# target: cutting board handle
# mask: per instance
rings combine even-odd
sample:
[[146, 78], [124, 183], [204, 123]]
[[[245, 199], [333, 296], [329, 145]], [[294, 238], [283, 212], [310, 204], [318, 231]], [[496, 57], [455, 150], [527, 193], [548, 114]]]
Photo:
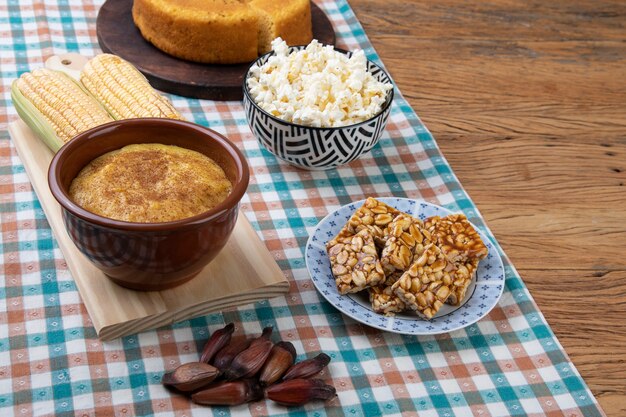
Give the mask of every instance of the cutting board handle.
[[64, 54], [54, 55], [48, 58], [45, 62], [45, 68], [63, 72], [78, 81], [80, 80], [80, 73], [81, 71], [88, 61], [88, 58], [78, 53], [66, 53]]

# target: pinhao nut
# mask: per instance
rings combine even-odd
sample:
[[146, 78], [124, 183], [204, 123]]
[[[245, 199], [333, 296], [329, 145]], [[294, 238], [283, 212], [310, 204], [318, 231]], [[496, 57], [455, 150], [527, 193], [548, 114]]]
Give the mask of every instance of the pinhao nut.
[[234, 323], [229, 323], [224, 327], [214, 332], [209, 339], [205, 345], [201, 354], [200, 362], [206, 363], [210, 363], [216, 354], [224, 347], [229, 344], [231, 338], [234, 331]]
[[252, 340], [250, 347], [254, 346], [256, 343], [260, 343], [270, 339], [273, 330], [273, 326], [267, 326], [269, 327], [265, 327], [262, 331], [262, 334], [258, 337]]
[[332, 386], [319, 379], [305, 379], [300, 378], [288, 380], [272, 386], [266, 389], [267, 398], [281, 405], [288, 406], [300, 406], [314, 400], [328, 400], [336, 395], [336, 389]]
[[192, 362], [181, 365], [174, 370], [170, 372], [165, 373], [162, 378], [162, 384], [176, 389], [183, 392], [190, 392], [198, 389], [210, 384], [212, 382], [220, 375], [220, 371], [212, 365], [200, 362]]
[[263, 338], [260, 342], [258, 339], [252, 342], [249, 348], [238, 354], [233, 360], [229, 368], [224, 373], [226, 379], [230, 381], [242, 378], [252, 378], [261, 369], [269, 356], [273, 347], [273, 343], [269, 340]]
[[191, 397], [193, 402], [202, 405], [217, 405], [234, 406], [261, 399], [263, 398], [263, 391], [258, 382], [251, 380], [240, 380], [229, 382], [220, 382], [195, 393]]
[[290, 368], [287, 371], [283, 377], [284, 380], [287, 380], [301, 378], [309, 378], [317, 374], [322, 371], [322, 369], [328, 365], [331, 359], [326, 353], [320, 353], [315, 357], [295, 364]]
[[231, 340], [229, 344], [221, 349], [215, 356], [213, 361], [213, 365], [217, 368], [223, 371], [229, 367], [235, 357], [240, 353], [245, 350], [251, 345], [252, 339], [241, 338], [237, 340]]
[[296, 356], [295, 348], [291, 342], [287, 342], [281, 341], [273, 347], [268, 358], [260, 372], [259, 381], [262, 385], [268, 386], [280, 379], [285, 372], [292, 366], [295, 360]]

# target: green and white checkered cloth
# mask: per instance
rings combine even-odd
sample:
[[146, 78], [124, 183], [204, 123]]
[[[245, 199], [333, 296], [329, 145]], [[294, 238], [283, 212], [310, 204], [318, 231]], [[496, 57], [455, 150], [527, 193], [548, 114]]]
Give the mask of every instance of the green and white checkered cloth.
[[[479, 323], [449, 334], [429, 337], [403, 336], [368, 328], [339, 313], [316, 292], [305, 267], [303, 250], [309, 233], [331, 209], [369, 195], [408, 197], [430, 201], [463, 212], [495, 241], [432, 138], [401, 94], [397, 94], [386, 133], [372, 152], [348, 166], [325, 172], [304, 172], [281, 163], [261, 147], [248, 129], [240, 102], [217, 102], [171, 97], [187, 118], [225, 134], [243, 150], [252, 168], [251, 182], [242, 208], [291, 282], [290, 293], [281, 297], [103, 343], [97, 337], [39, 203], [6, 131], [7, 123], [17, 118], [8, 93], [10, 84], [21, 73], [41, 66], [49, 55], [75, 51], [90, 57], [99, 52], [94, 25], [101, 2], [57, 0], [21, 1], [11, 0], [0, 3], [0, 64], [2, 69], [0, 155], [0, 410], [4, 416], [56, 415], [61, 416], [132, 416], [136, 415], [177, 416], [279, 415], [348, 416], [407, 415], [434, 416], [602, 416], [602, 411], [542, 316], [517, 272], [505, 256], [506, 288], [498, 306]], [[267, 400], [233, 408], [193, 406], [185, 397], [166, 391], [160, 384], [161, 375], [181, 363], [195, 360], [208, 335], [228, 322], [233, 322], [249, 335], [258, 334], [264, 326], [273, 325], [281, 339], [293, 342], [301, 359], [323, 350], [334, 358], [324, 377], [337, 388], [338, 396], [330, 401], [287, 410]], [[318, 2], [333, 22], [340, 47], [351, 50], [361, 47], [372, 60], [381, 63], [346, 0]]]

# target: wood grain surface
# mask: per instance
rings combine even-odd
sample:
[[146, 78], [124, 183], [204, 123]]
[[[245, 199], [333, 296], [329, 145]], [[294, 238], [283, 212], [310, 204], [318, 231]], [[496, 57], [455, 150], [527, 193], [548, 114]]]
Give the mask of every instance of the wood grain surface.
[[350, 4], [401, 91], [435, 137], [445, 156], [521, 275], [555, 333], [609, 417], [626, 416], [626, 1], [582, 1], [554, 2], [514, 0], [467, 2], [458, 0], [426, 1], [374, 0], [350, 0]]

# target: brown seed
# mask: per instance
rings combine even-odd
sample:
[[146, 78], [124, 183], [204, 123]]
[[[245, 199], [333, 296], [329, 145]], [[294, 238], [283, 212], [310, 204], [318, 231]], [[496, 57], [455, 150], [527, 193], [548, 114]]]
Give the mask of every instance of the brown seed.
[[331, 359], [326, 353], [320, 353], [315, 357], [295, 364], [287, 371], [283, 377], [284, 380], [303, 378], [309, 378], [319, 373], [323, 368], [327, 366]]
[[233, 340], [226, 346], [219, 351], [215, 356], [213, 363], [214, 366], [222, 371], [223, 371], [229, 367], [233, 360], [238, 354], [246, 349], [251, 345], [252, 339], [240, 338], [237, 340]]
[[233, 360], [229, 367], [224, 374], [227, 380], [233, 380], [243, 378], [251, 378], [261, 369], [268, 357], [273, 347], [273, 343], [269, 339], [271, 332], [271, 327], [264, 329], [263, 334], [251, 342], [250, 347], [238, 354]]
[[200, 362], [206, 363], [210, 363], [214, 357], [224, 346], [228, 345], [231, 339], [232, 335], [234, 331], [234, 323], [229, 323], [229, 324], [213, 333], [205, 345], [201, 354]]
[[273, 330], [273, 326], [269, 326], [267, 327], [266, 327], [262, 330], [262, 334], [258, 337], [252, 340], [250, 348], [251, 347], [257, 343], [263, 342], [265, 340], [270, 340], [271, 335]]
[[259, 382], [263, 385], [267, 386], [272, 384], [282, 377], [282, 376], [294, 363], [296, 356], [295, 348], [291, 342], [279, 342], [273, 347], [269, 357], [263, 367], [260, 373]]
[[328, 400], [336, 395], [336, 391], [334, 387], [325, 383], [319, 379], [303, 379], [299, 378], [286, 381], [269, 387], [266, 391], [267, 397], [281, 405], [290, 406], [299, 406], [307, 403], [313, 400]]
[[240, 380], [242, 381], [224, 382], [220, 382], [192, 395], [192, 402], [203, 405], [223, 405], [234, 406], [261, 399], [263, 396], [263, 390], [257, 382], [252, 380]]
[[200, 362], [192, 362], [181, 365], [173, 371], [165, 373], [162, 378], [162, 384], [176, 389], [183, 392], [188, 392], [193, 391], [209, 384], [215, 380], [219, 376], [220, 372], [218, 369], [208, 364]]

